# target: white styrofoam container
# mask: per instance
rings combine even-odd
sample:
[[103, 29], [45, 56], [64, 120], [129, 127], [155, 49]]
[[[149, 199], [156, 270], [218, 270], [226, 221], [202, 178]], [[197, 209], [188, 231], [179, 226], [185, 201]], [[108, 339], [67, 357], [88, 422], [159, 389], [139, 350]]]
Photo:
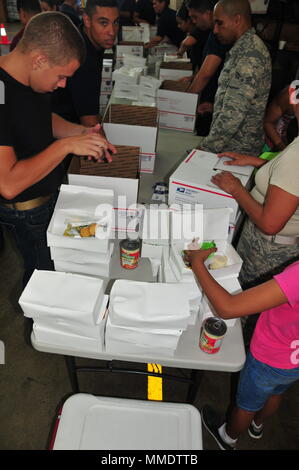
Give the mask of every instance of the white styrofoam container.
[[182, 284], [166, 284], [121, 280], [116, 280], [114, 283], [110, 293], [110, 301], [109, 310], [113, 324], [126, 327], [160, 329], [164, 328], [171, 329], [185, 329], [187, 325], [190, 314], [189, 299]]
[[144, 450], [202, 450], [201, 416], [198, 410], [190, 404], [158, 402], [106, 397], [97, 397], [86, 394], [76, 394], [67, 399], [63, 407], [54, 444], [54, 450], [106, 450], [129, 450], [133, 449]]
[[53, 271], [41, 271], [35, 270], [20, 297], [19, 302], [25, 316], [31, 318], [35, 321], [56, 329], [70, 333], [97, 337], [98, 335], [94, 325], [101, 323], [101, 311], [104, 300], [104, 286], [103, 281], [95, 278], [68, 273], [61, 273]]
[[[203, 228], [200, 237], [203, 236], [203, 241], [215, 241], [217, 248], [217, 254], [227, 256], [228, 259], [227, 266], [216, 270], [209, 270], [210, 274], [216, 279], [220, 279], [234, 277], [238, 277], [243, 261], [232, 245], [228, 242], [229, 230], [229, 221], [231, 212], [231, 208], [225, 208], [221, 209], [203, 209]], [[172, 230], [175, 225], [171, 222], [171, 240], [170, 258], [176, 268], [178, 276], [182, 279], [194, 277], [192, 270], [185, 266], [183, 259], [182, 252], [186, 247], [186, 241], [177, 242], [172, 236]], [[175, 220], [178, 223], [183, 212], [172, 211], [170, 218], [171, 221]], [[210, 257], [205, 263], [207, 267], [208, 267], [212, 260]]]
[[66, 248], [54, 247], [50, 247], [51, 259], [57, 261], [65, 261], [77, 263], [82, 264], [88, 263], [89, 264], [105, 264], [109, 263], [113, 251], [114, 245], [112, 241], [108, 247], [107, 253], [100, 253], [83, 251]]
[[[66, 185], [61, 185], [60, 192], [56, 204], [54, 212], [47, 230], [47, 242], [49, 247], [56, 246], [63, 248], [71, 248], [86, 251], [107, 252], [111, 233], [113, 202], [114, 195], [112, 190], [107, 190], [89, 187]], [[106, 216], [107, 227], [101, 230], [101, 238], [93, 237], [75, 238], [62, 235], [66, 227], [65, 219], [81, 217], [89, 219], [96, 222], [100, 217], [103, 209]]]
[[85, 275], [90, 276], [96, 276], [101, 278], [110, 277], [110, 262], [105, 264], [103, 263], [77, 263], [69, 261], [59, 260], [54, 260], [54, 267], [57, 272], [63, 272], [76, 273]]
[[156, 354], [161, 353], [168, 355], [173, 355], [183, 330], [175, 329], [139, 328], [115, 325], [112, 321], [109, 314], [106, 326], [105, 337], [105, 346], [106, 352], [113, 353], [112, 352], [133, 354], [137, 352]]

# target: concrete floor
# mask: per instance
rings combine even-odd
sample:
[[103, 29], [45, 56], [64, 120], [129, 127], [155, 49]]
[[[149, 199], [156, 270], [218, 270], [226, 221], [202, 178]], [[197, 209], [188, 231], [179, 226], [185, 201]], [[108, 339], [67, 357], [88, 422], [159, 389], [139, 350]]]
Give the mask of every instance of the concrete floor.
[[[10, 233], [5, 231], [4, 247], [0, 253], [0, 339], [5, 343], [5, 365], [0, 365], [0, 450], [42, 450], [48, 448], [53, 422], [58, 408], [70, 394], [71, 390], [63, 357], [39, 352], [25, 343], [23, 335], [23, 314], [17, 302], [21, 292], [21, 282], [22, 264]], [[299, 392], [299, 381], [285, 395], [285, 399], [278, 413], [267, 422], [263, 438], [256, 441], [245, 434], [239, 439], [238, 448], [246, 450], [293, 450], [299, 448]], [[80, 375], [80, 383], [81, 391], [101, 395], [143, 399], [147, 399], [147, 378], [121, 374], [112, 374], [107, 372], [98, 375], [90, 374]], [[230, 377], [229, 373], [206, 372], [194, 405], [199, 409], [205, 404], [210, 404], [223, 413], [226, 411], [230, 394]], [[186, 398], [187, 386], [176, 382], [163, 382], [164, 401], [184, 402]], [[155, 175], [145, 175], [147, 183], [160, 180], [172, 166], [162, 168], [159, 161]], [[215, 450], [219, 448], [208, 433], [203, 429], [203, 445], [205, 450]], [[183, 154], [178, 141], [172, 139], [171, 147], [179, 154]], [[18, 30], [18, 26], [14, 24], [8, 26], [8, 31]], [[81, 360], [82, 364], [92, 364], [96, 361]], [[190, 136], [190, 147], [192, 148], [194, 136]], [[164, 142], [165, 148], [159, 151], [171, 151]], [[164, 368], [165, 373], [178, 372]], [[148, 200], [149, 191], [143, 196]], [[144, 371], [146, 366], [139, 365]], [[181, 372], [188, 376], [188, 371]]]

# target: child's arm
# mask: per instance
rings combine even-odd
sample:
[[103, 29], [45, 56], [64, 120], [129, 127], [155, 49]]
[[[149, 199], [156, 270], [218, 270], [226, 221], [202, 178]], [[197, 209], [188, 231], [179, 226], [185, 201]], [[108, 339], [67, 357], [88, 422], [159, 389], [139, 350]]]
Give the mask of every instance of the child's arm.
[[288, 301], [277, 282], [273, 279], [258, 286], [247, 290], [238, 294], [233, 295], [229, 293], [222, 287], [218, 283], [209, 273], [204, 263], [210, 254], [216, 251], [216, 248], [205, 250], [191, 250], [187, 251], [187, 255], [192, 267], [192, 269], [206, 295], [220, 317], [226, 319], [240, 317], [257, 313], [277, 306], [288, 302]]

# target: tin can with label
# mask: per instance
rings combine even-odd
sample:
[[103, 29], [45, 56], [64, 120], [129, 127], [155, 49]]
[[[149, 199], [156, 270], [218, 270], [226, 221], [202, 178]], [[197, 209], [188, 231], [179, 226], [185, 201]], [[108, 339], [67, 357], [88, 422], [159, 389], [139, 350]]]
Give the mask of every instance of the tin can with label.
[[203, 323], [200, 338], [199, 345], [201, 349], [205, 352], [209, 354], [213, 354], [217, 353], [220, 349], [222, 342], [224, 336], [227, 330], [227, 327], [224, 321], [215, 317], [211, 317], [206, 319]]
[[140, 256], [140, 242], [141, 241], [137, 240], [126, 239], [121, 241], [120, 246], [120, 258], [121, 266], [126, 269], [134, 269], [137, 267], [139, 258]]

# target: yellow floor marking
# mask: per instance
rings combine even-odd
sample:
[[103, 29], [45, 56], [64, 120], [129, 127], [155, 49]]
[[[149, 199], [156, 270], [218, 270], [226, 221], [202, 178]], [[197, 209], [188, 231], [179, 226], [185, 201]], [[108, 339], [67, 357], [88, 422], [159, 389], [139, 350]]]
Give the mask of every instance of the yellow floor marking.
[[[148, 376], [148, 400], [164, 401], [163, 400], [163, 385], [162, 378], [158, 377], [150, 376]], [[149, 363], [148, 365], [147, 363], [147, 368], [148, 372], [154, 372], [158, 374], [162, 374], [162, 366], [158, 364], [153, 364]]]

